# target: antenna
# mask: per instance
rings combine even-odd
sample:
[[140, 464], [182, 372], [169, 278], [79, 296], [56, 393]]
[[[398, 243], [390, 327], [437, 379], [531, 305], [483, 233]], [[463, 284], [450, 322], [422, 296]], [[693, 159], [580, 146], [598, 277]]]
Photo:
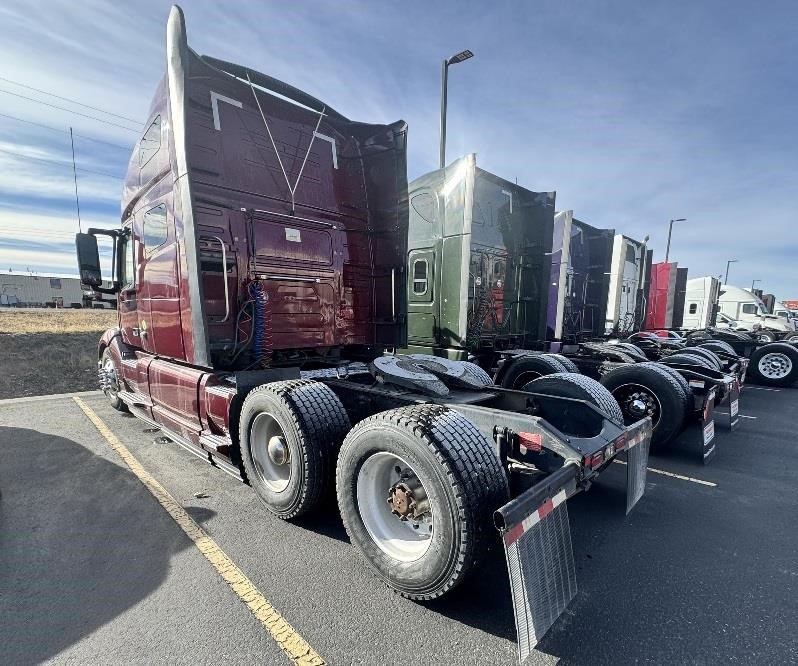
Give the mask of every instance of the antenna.
[[71, 125], [69, 129], [72, 154], [73, 175], [75, 188], [76, 203], [78, 220], [79, 232], [82, 232], [81, 226], [80, 211], [77, 180], [76, 173], [75, 155], [74, 146], [73, 131]]

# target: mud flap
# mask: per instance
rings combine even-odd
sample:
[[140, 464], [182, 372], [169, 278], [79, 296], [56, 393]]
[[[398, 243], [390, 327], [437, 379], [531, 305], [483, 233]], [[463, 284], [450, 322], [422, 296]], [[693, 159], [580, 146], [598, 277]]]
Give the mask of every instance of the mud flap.
[[739, 407], [740, 389], [740, 385], [737, 379], [734, 379], [730, 387], [728, 399], [728, 428], [733, 431], [740, 423]]
[[577, 586], [567, 507], [567, 500], [575, 491], [576, 466], [568, 465], [547, 479], [542, 488], [534, 487], [497, 511], [496, 522], [501, 530], [508, 569], [518, 641], [519, 663], [524, 661], [576, 594]]
[[652, 431], [648, 421], [646, 426], [627, 441], [627, 473], [626, 514], [628, 515], [643, 495], [645, 491], [647, 468]]
[[714, 418], [714, 406], [716, 389], [712, 388], [705, 397], [700, 425], [701, 435], [701, 446], [702, 460], [704, 465], [709, 464], [714, 457], [716, 452]]

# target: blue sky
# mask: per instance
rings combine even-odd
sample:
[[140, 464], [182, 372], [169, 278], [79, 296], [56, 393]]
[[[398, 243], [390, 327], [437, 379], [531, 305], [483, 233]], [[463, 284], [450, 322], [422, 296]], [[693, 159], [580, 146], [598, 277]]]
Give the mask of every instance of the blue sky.
[[[254, 67], [312, 93], [353, 119], [374, 122], [409, 121], [409, 178], [437, 167], [440, 59], [469, 47], [476, 58], [450, 69], [448, 158], [475, 151], [480, 166], [534, 190], [557, 190], [557, 209], [573, 209], [577, 217], [595, 226], [610, 227], [638, 239], [650, 234], [656, 260], [663, 260], [669, 218], [688, 217], [675, 228], [670, 258], [689, 267], [691, 277], [722, 273], [731, 257], [730, 283], [749, 288], [752, 280], [781, 298], [798, 298], [798, 51], [795, 47], [798, 3], [584, 1], [548, 0], [536, 2], [339, 2], [184, 2], [190, 43], [196, 51]], [[113, 124], [139, 128], [164, 67], [164, 33], [170, 2], [0, 2], [4, 38], [0, 46], [0, 76], [116, 113], [126, 119], [95, 112], [0, 80], [0, 115], [0, 125], [0, 268], [74, 274], [73, 239], [76, 220], [68, 127], [74, 127], [82, 219], [93, 226], [118, 225], [121, 180], [136, 133]], [[100, 122], [26, 100], [7, 92], [43, 100], [106, 121]]]

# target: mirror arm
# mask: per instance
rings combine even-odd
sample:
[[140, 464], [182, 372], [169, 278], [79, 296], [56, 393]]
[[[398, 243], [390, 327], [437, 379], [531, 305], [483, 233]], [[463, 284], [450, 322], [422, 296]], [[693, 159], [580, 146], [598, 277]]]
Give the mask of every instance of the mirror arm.
[[[116, 278], [115, 272], [117, 261], [117, 244], [119, 237], [126, 233], [124, 230], [120, 230], [99, 228], [88, 228], [87, 233], [95, 236], [102, 235], [111, 237], [113, 239], [112, 262], [112, 272]], [[118, 280], [113, 279], [111, 288], [97, 287], [93, 287], [94, 292], [111, 295], [119, 293], [121, 286]]]

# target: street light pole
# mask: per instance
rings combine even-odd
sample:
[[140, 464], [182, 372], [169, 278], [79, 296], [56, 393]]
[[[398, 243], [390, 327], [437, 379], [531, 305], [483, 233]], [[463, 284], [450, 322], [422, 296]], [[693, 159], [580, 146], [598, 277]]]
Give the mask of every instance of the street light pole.
[[448, 72], [448, 66], [459, 63], [473, 57], [473, 53], [469, 50], [465, 50], [447, 59], [444, 59], [442, 63], [441, 80], [441, 98], [440, 123], [439, 167], [444, 169], [446, 161], [446, 128], [447, 106]]
[[669, 224], [669, 228], [667, 244], [666, 249], [665, 263], [668, 263], [669, 253], [671, 241], [672, 234], [672, 230], [674, 222], [686, 221], [686, 218], [679, 218], [677, 219], [671, 219]]
[[739, 261], [735, 259], [731, 259], [727, 261], [726, 273], [725, 275], [724, 284], [728, 284], [728, 280], [729, 268], [730, 264]]

